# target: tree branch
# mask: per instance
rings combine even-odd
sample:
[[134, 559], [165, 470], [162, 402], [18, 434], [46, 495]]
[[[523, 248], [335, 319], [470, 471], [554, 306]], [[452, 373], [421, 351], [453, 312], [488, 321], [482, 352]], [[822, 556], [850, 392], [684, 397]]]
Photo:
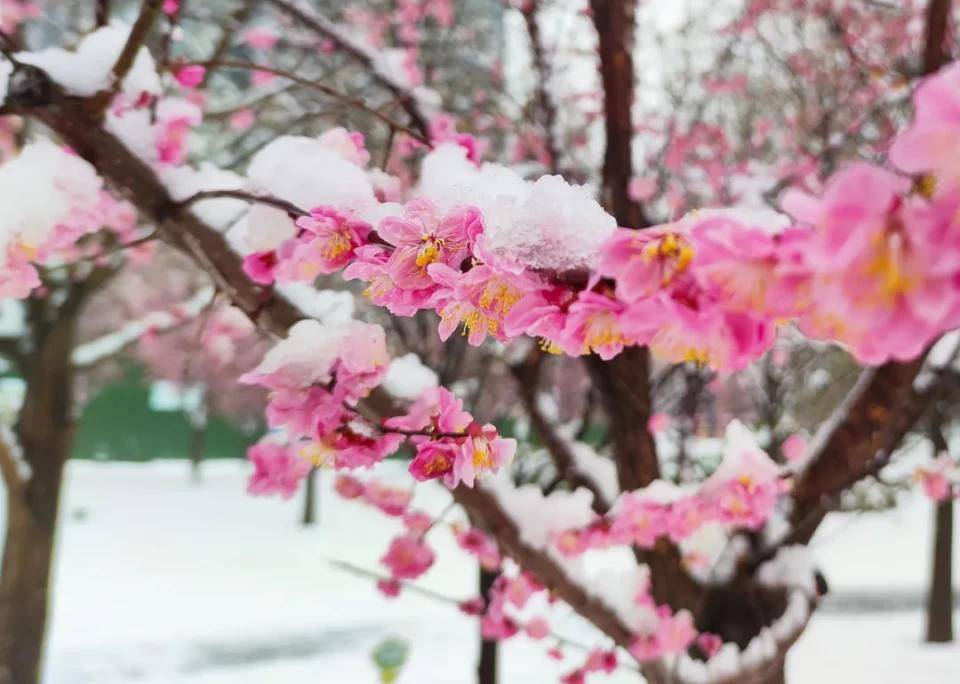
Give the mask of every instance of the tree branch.
[[601, 76], [604, 92], [606, 147], [603, 169], [603, 202], [612, 212], [620, 226], [642, 228], [650, 226], [642, 206], [630, 199], [627, 188], [633, 173], [631, 144], [633, 136], [632, 109], [634, 90], [633, 52], [636, 0], [591, 0], [593, 20], [598, 34]]
[[341, 31], [326, 17], [309, 13], [290, 0], [267, 0], [265, 1], [293, 18], [302, 26], [322, 37], [333, 42], [336, 47], [364, 66], [378, 83], [387, 88], [397, 99], [410, 118], [412, 126], [420, 132], [422, 138], [429, 138], [429, 132], [426, 115], [421, 111], [414, 95], [401, 84], [377, 68], [372, 53]]
[[583, 487], [594, 494], [593, 507], [598, 514], [603, 515], [608, 511], [612, 502], [607, 501], [597, 484], [590, 476], [579, 471], [569, 442], [559, 434], [538, 403], [539, 373], [542, 361], [542, 354], [536, 348], [532, 355], [523, 362], [509, 368], [517, 382], [517, 388], [524, 408], [529, 417], [531, 426], [551, 457], [560, 476], [569, 483], [572, 488]]

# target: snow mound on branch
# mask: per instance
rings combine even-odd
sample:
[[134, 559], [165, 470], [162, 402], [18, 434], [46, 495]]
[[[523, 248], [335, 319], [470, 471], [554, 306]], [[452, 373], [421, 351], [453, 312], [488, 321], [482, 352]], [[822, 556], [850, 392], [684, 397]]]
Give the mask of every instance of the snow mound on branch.
[[373, 188], [364, 170], [320, 140], [302, 136], [282, 136], [267, 145], [254, 156], [248, 168], [247, 176], [257, 189], [288, 201], [306, 211], [319, 206], [331, 206], [342, 211], [353, 211], [363, 218], [366, 212], [374, 211], [378, 205]]
[[760, 448], [756, 435], [740, 421], [734, 420], [728, 424], [724, 440], [723, 458], [717, 469], [704, 483], [703, 487], [708, 488], [746, 475], [758, 482], [770, 481], [777, 478], [780, 473], [779, 466]]
[[793, 545], [780, 548], [774, 558], [761, 565], [758, 571], [758, 579], [761, 584], [772, 587], [783, 587], [802, 591], [808, 596], [813, 597], [817, 595], [815, 572], [816, 568], [814, 559], [808, 548], [802, 545]]
[[316, 320], [308, 319], [297, 322], [290, 330], [288, 337], [277, 343], [266, 355], [260, 364], [252, 373], [264, 376], [280, 372], [291, 385], [305, 388], [315, 384], [324, 384], [330, 381], [330, 371], [338, 356], [341, 341], [344, 334], [344, 327], [325, 325]]
[[[223, 189], [236, 190], [243, 188], [245, 180], [237, 174], [217, 167], [206, 161], [198, 168], [179, 166], [164, 168], [160, 174], [161, 178], [174, 200], [180, 201], [188, 198], [198, 192], [206, 190], [219, 190]], [[198, 201], [190, 206], [193, 213], [202, 220], [218, 230], [224, 230], [246, 212], [248, 204], [243, 200], [226, 198]]]
[[438, 384], [438, 377], [432, 370], [425, 366], [416, 354], [410, 353], [393, 360], [389, 368], [382, 386], [393, 396], [400, 399], [414, 400], [418, 398], [428, 389]]
[[485, 216], [484, 247], [496, 255], [516, 260], [533, 267], [549, 270], [565, 270], [587, 268], [595, 264], [602, 244], [615, 230], [617, 221], [603, 210], [586, 187], [569, 184], [559, 176], [544, 176], [532, 183], [505, 166], [487, 163], [478, 168], [466, 159], [466, 151], [460, 146], [449, 144], [440, 146], [424, 158], [420, 183], [420, 192], [446, 209], [461, 203], [479, 207]]
[[321, 321], [328, 326], [344, 325], [353, 319], [355, 298], [351, 292], [341, 290], [317, 289], [310, 284], [301, 282], [294, 282], [276, 286], [276, 291], [290, 302], [305, 316]]
[[[113, 68], [125, 45], [130, 32], [130, 26], [121, 22], [114, 22], [109, 25], [96, 30], [82, 39], [75, 51], [54, 47], [36, 52], [22, 52], [15, 55], [19, 61], [36, 66], [44, 71], [70, 94], [86, 97], [113, 86]], [[122, 92], [136, 99], [142, 91], [158, 95], [161, 91], [161, 85], [154, 61], [146, 47], [139, 50], [132, 66], [122, 84]]]
[[35, 247], [41, 245], [59, 223], [64, 221], [71, 212], [93, 211], [98, 204], [102, 181], [88, 162], [49, 141], [38, 141], [27, 145], [18, 156], [0, 167], [0, 249], [15, 235], [27, 245]]
[[570, 450], [574, 460], [576, 470], [591, 480], [607, 503], [613, 502], [620, 493], [615, 463], [612, 459], [603, 457], [589, 444], [579, 441], [570, 441]]
[[5, 101], [8, 90], [9, 82], [9, 78], [13, 70], [13, 66], [8, 60], [0, 60], [0, 105], [2, 105]]
[[568, 529], [581, 529], [597, 518], [592, 508], [593, 494], [582, 487], [572, 491], [553, 491], [546, 497], [536, 484], [516, 487], [506, 470], [499, 475], [485, 480], [482, 486], [493, 495], [517, 528], [521, 540], [529, 546], [543, 552], [565, 572], [572, 582], [603, 603], [616, 614], [629, 629], [638, 633], [649, 633], [655, 630], [658, 620], [654, 608], [636, 603], [636, 596], [648, 585], [650, 569], [645, 565], [638, 565], [631, 551], [625, 548], [596, 551], [573, 558], [565, 557], [558, 552], [552, 543], [554, 535]]

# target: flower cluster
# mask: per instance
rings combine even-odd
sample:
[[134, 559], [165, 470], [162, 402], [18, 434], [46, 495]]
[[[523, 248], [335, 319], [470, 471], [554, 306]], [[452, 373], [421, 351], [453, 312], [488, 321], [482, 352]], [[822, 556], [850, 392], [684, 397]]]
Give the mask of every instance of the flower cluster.
[[[695, 212], [677, 222], [640, 231], [622, 227], [609, 232], [602, 210], [578, 188], [551, 177], [530, 185], [505, 168], [486, 163], [477, 169], [448, 145], [428, 154], [419, 193], [402, 206], [381, 204], [379, 222], [367, 223], [353, 206], [320, 206], [296, 223], [299, 231], [276, 249], [248, 256], [248, 272], [260, 283], [306, 280], [343, 268], [345, 278], [365, 280], [367, 297], [402, 317], [428, 308], [440, 315], [439, 334], [445, 339], [461, 326], [472, 345], [491, 337], [503, 341], [525, 334], [543, 339], [544, 348], [573, 355], [595, 353], [608, 360], [630, 345], [645, 345], [671, 361], [694, 361], [724, 371], [741, 369], [771, 347], [778, 324], [792, 320], [808, 335], [844, 343], [859, 361], [872, 364], [914, 358], [938, 335], [960, 323], [960, 232], [956, 224], [960, 199], [960, 173], [937, 136], [960, 125], [942, 99], [954, 97], [948, 85], [960, 77], [957, 66], [929, 80], [917, 94], [917, 123], [895, 142], [893, 160], [907, 171], [936, 175], [936, 189], [919, 188], [890, 170], [862, 163], [842, 169], [829, 179], [819, 197], [791, 191], [783, 203], [796, 222], [787, 228], [756, 226], [724, 211]], [[569, 255], [565, 207], [591, 226], [583, 244], [597, 240], [598, 249]], [[532, 207], [551, 216], [550, 226], [543, 227]], [[559, 264], [586, 264], [586, 271], [558, 268]], [[475, 201], [470, 200], [465, 184], [477, 184]], [[438, 169], [450, 171], [457, 179], [442, 181]]]
[[[358, 403], [384, 379], [389, 363], [383, 328], [353, 320], [341, 327], [325, 326], [314, 320], [297, 322], [286, 339], [271, 348], [259, 366], [241, 377], [241, 381], [271, 390], [266, 411], [269, 428], [283, 431], [292, 448], [316, 466], [350, 470], [371, 467], [393, 453], [408, 439], [417, 451], [409, 467], [416, 480], [441, 479], [451, 488], [462, 482], [471, 487], [478, 475], [498, 470], [511, 461], [516, 449], [516, 440], [501, 437], [493, 425], [477, 423], [452, 393], [442, 387], [429, 390], [405, 414], [384, 420], [380, 425], [369, 422], [357, 410]], [[360, 491], [352, 481], [344, 480], [338, 485], [368, 499], [380, 500], [383, 493], [368, 486]], [[265, 439], [276, 440], [275, 434]]]
[[115, 198], [104, 189], [102, 181], [88, 163], [65, 149], [48, 142], [38, 142], [27, 145], [18, 156], [0, 166], [0, 199], [6, 208], [0, 223], [0, 298], [26, 298], [41, 285], [40, 269], [86, 258], [94, 259], [109, 242], [85, 244], [82, 239], [103, 229], [117, 245], [133, 240], [136, 227], [136, 214], [130, 205]]
[[687, 539], [708, 523], [752, 530], [759, 530], [770, 517], [780, 496], [789, 489], [789, 481], [783, 478], [777, 465], [751, 441], [744, 441], [746, 434], [735, 424], [728, 434], [729, 443], [723, 461], [714, 473], [692, 493], [685, 493], [663, 481], [657, 481], [644, 489], [623, 494], [610, 514], [597, 520], [586, 528], [565, 530], [555, 535], [554, 544], [560, 552], [568, 556], [579, 555], [590, 549], [624, 545], [634, 545], [641, 548], [652, 548], [658, 539], [667, 538], [676, 543]]
[[419, 481], [441, 479], [451, 488], [462, 482], [471, 487], [478, 475], [488, 472], [495, 472], [512, 460], [516, 450], [516, 439], [500, 437], [493, 424], [482, 425], [474, 421], [471, 414], [463, 410], [463, 402], [445, 388], [437, 387], [426, 391], [410, 408], [407, 414], [387, 419], [383, 426], [411, 435], [410, 442], [417, 449], [409, 467], [410, 473]]

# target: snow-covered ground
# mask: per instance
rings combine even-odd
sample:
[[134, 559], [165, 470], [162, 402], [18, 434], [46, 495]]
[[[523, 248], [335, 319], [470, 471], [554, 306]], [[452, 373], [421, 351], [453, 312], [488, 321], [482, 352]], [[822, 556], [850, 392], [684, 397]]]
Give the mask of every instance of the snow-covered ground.
[[[368, 654], [384, 636], [399, 635], [411, 643], [410, 659], [400, 678], [401, 684], [455, 684], [471, 682], [476, 645], [476, 624], [448, 606], [409, 593], [386, 603], [368, 580], [330, 566], [334, 557], [373, 569], [396, 528], [362, 504], [342, 501], [331, 492], [329, 476], [321, 481], [320, 524], [308, 530], [297, 525], [301, 502], [250, 498], [244, 492], [246, 465], [237, 461], [206, 463], [204, 483], [191, 484], [186, 464], [168, 461], [145, 464], [70, 463], [62, 516], [45, 684], [238, 684], [365, 683], [379, 680]], [[902, 509], [878, 515], [840, 516], [828, 521], [815, 546], [839, 603], [818, 613], [788, 663], [792, 682], [942, 683], [960, 681], [960, 646], [921, 647], [922, 617], [920, 611], [846, 613], [839, 598], [856, 593], [919, 597], [926, 573], [929, 538], [929, 503], [909, 497]], [[440, 560], [425, 578], [424, 585], [455, 598], [472, 596], [475, 576], [469, 559], [457, 550], [449, 533], [439, 528], [430, 535]], [[544, 656], [545, 645], [520, 636], [504, 645], [502, 660], [503, 682], [551, 682], [575, 662], [557, 663]], [[419, 488], [416, 505], [436, 515], [449, 499], [440, 489]], [[558, 631], [588, 642], [592, 635], [573, 617], [558, 624]], [[638, 677], [623, 673], [595, 681], [636, 682]]]

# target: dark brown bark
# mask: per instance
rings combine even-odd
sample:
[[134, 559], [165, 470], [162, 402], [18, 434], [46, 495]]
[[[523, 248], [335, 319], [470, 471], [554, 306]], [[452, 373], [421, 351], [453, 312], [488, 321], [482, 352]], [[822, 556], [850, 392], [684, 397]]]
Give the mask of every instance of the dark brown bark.
[[866, 371], [838, 412], [839, 420], [822, 428], [825, 432], [817, 437], [810, 463], [796, 482], [793, 491], [794, 508], [790, 518], [794, 529], [792, 542], [807, 543], [839, 494], [857, 481], [881, 468], [909, 430], [921, 416], [927, 405], [924, 397], [913, 389], [913, 383], [924, 361], [920, 359], [908, 363], [891, 362], [879, 368]]
[[948, 33], [952, 0], [930, 0], [927, 9], [925, 29], [925, 38], [922, 69], [924, 74], [930, 74], [936, 71], [950, 59], [946, 40]]
[[543, 129], [544, 139], [550, 159], [549, 172], [558, 174], [559, 168], [559, 150], [555, 136], [557, 117], [557, 108], [547, 89], [550, 73], [542, 38], [537, 20], [537, 15], [539, 3], [534, 0], [526, 3], [521, 8], [531, 46], [531, 52], [534, 69], [537, 73], [537, 82], [535, 88], [535, 95], [539, 116], [540, 125]]
[[16, 430], [24, 458], [30, 467], [29, 477], [19, 487], [8, 478], [7, 530], [0, 579], [0, 684], [35, 684], [39, 681], [48, 607], [48, 592], [62, 473], [72, 443], [74, 427], [71, 411], [73, 372], [69, 360], [74, 341], [75, 313], [68, 310], [49, 312], [44, 302], [30, 302], [37, 347], [29, 361], [26, 373], [26, 394]]
[[952, 583], [952, 555], [954, 504], [953, 499], [949, 498], [935, 504], [934, 546], [931, 573], [931, 580], [927, 603], [926, 642], [944, 643], [953, 641], [953, 611], [954, 595]]
[[[497, 684], [498, 678], [498, 641], [484, 639], [481, 635], [481, 643], [477, 668], [477, 684]], [[479, 588], [480, 596], [487, 598], [495, 580], [498, 576], [498, 573], [479, 568]]]
[[632, 141], [633, 137], [632, 112], [634, 84], [633, 50], [636, 0], [591, 0], [593, 21], [598, 34], [601, 77], [604, 93], [606, 147], [603, 169], [603, 203], [612, 213], [621, 226], [639, 228], [648, 226], [649, 222], [641, 206], [630, 199], [626, 189], [632, 176]]

